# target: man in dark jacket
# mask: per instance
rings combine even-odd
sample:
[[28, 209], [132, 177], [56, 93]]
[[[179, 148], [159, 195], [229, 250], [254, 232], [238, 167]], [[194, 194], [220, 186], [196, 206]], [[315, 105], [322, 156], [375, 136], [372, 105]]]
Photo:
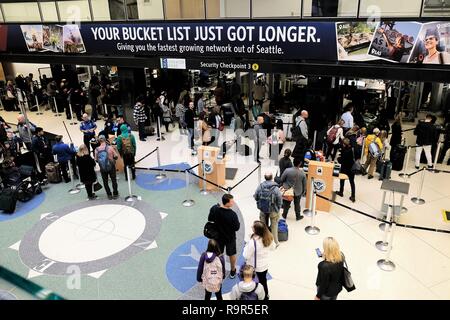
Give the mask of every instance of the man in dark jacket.
[[57, 156], [57, 160], [60, 165], [61, 171], [62, 171], [62, 175], [66, 183], [70, 182], [71, 181], [69, 176], [68, 175], [68, 168], [69, 170], [68, 164], [74, 156], [76, 152], [72, 143], [71, 146], [70, 146], [62, 141], [62, 135], [61, 137], [60, 135], [56, 137], [56, 143], [53, 147], [52, 152], [53, 150], [53, 154]]
[[[301, 168], [302, 162], [299, 158], [294, 158], [294, 167], [287, 168], [282, 175], [280, 181], [284, 190], [288, 189], [293, 188], [294, 194], [294, 205], [296, 217], [297, 222], [305, 217], [301, 213], [300, 201], [301, 197], [306, 194], [306, 176]], [[291, 205], [291, 201], [283, 200], [283, 218], [286, 219], [289, 210]]]
[[433, 167], [431, 151], [432, 144], [436, 136], [436, 127], [432, 123], [433, 116], [431, 114], [427, 114], [425, 121], [419, 121], [414, 131], [414, 133], [417, 137], [416, 143], [417, 147], [416, 149], [415, 164], [416, 169], [419, 169], [420, 163], [420, 159], [423, 149], [427, 159], [428, 169], [432, 169]]
[[236, 255], [237, 251], [236, 244], [236, 233], [240, 227], [240, 223], [236, 213], [231, 209], [234, 204], [233, 196], [229, 194], [224, 194], [222, 197], [222, 205], [216, 205], [211, 208], [208, 218], [208, 221], [214, 222], [219, 234], [217, 241], [223, 254], [226, 248], [226, 255], [229, 256], [231, 269], [230, 274], [230, 278], [235, 278], [236, 274], [236, 262], [237, 258]]
[[45, 165], [52, 161], [52, 157], [51, 153], [50, 146], [47, 139], [44, 135], [44, 131], [41, 127], [37, 127], [35, 133], [37, 133], [33, 136], [32, 141], [32, 151], [37, 155], [41, 172], [41, 173], [45, 173]]

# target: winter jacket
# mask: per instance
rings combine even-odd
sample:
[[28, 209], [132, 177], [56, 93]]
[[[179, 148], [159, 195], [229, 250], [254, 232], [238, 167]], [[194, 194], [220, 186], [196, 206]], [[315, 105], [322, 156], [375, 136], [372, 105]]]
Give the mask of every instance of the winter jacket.
[[90, 155], [85, 155], [81, 156], [77, 156], [77, 163], [80, 180], [83, 183], [92, 183], [96, 181], [97, 177], [95, 171], [96, 162], [95, 161]]
[[436, 129], [435, 125], [430, 122], [420, 121], [417, 125], [414, 131], [414, 135], [418, 136], [417, 137], [416, 143], [418, 146], [422, 146], [431, 145], [435, 142], [436, 136]]
[[258, 296], [258, 300], [263, 300], [265, 296], [264, 288], [261, 284], [257, 284], [253, 281], [247, 283], [243, 281], [240, 281], [240, 282], [233, 286], [232, 290], [230, 294], [230, 300], [239, 300], [243, 292], [250, 292], [256, 288], [255, 292]]

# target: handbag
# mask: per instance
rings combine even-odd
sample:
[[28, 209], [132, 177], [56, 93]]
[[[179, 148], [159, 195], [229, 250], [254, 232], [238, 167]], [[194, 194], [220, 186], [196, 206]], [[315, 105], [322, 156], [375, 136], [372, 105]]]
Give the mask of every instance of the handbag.
[[98, 181], [93, 184], [93, 188], [94, 192], [96, 192], [102, 189], [103, 187]]
[[[244, 280], [243, 271], [244, 267], [247, 265], [245, 261], [241, 266], [239, 272], [238, 276], [241, 282], [242, 281]], [[257, 240], [253, 239], [255, 249], [254, 258], [254, 268], [256, 271], [257, 264], [256, 256], [257, 257], [256, 241]], [[255, 283], [259, 283], [259, 280], [255, 270], [255, 275], [253, 279], [253, 280]]]
[[214, 222], [213, 221], [209, 221], [205, 224], [204, 229], [204, 231], [203, 232], [205, 237], [209, 238], [207, 239], [212, 239], [217, 240], [219, 237], [219, 233]]
[[347, 290], [345, 291], [350, 292], [356, 289], [353, 280], [351, 276], [351, 273], [348, 269], [348, 268], [344, 255], [344, 258], [343, 263], [344, 263], [342, 279], [342, 286]]
[[282, 199], [290, 202], [294, 200], [294, 191], [293, 187], [292, 187], [288, 189], [280, 188], [282, 193]]
[[225, 127], [224, 123], [221, 121], [219, 124], [218, 130], [221, 131], [223, 131]]

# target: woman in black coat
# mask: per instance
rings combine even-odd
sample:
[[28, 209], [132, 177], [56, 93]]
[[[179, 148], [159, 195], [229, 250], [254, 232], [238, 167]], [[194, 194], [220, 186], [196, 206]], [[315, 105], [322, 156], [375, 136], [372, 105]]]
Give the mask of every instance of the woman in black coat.
[[83, 144], [79, 146], [79, 150], [76, 156], [76, 160], [78, 167], [79, 174], [80, 180], [85, 186], [88, 196], [89, 200], [93, 200], [97, 198], [97, 197], [93, 191], [93, 184], [97, 181], [97, 177], [95, 171], [96, 161], [89, 155], [89, 151], [86, 146]]
[[[349, 199], [353, 202], [355, 202], [355, 187], [354, 178], [355, 174], [352, 171], [353, 164], [355, 163], [354, 152], [349, 139], [345, 138], [343, 141], [341, 152], [341, 156], [338, 162], [341, 164], [341, 168], [340, 172], [347, 175], [351, 186], [351, 196]], [[343, 198], [344, 186], [345, 180], [341, 179], [340, 182], [340, 191], [335, 193]]]
[[390, 139], [390, 144], [393, 148], [397, 147], [397, 145], [401, 144], [402, 136], [402, 131], [401, 116], [400, 114], [396, 114], [394, 120], [395, 118], [395, 120], [391, 127], [392, 133], [392, 135]]

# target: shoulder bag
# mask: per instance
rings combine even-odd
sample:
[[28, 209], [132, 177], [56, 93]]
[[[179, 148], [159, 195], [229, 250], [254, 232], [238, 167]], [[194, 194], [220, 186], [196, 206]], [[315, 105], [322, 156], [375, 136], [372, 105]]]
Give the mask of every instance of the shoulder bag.
[[[207, 223], [205, 224], [203, 232], [205, 237], [209, 238], [207, 239], [212, 239], [217, 240], [219, 237], [219, 232], [216, 226], [214, 221], [207, 221]], [[215, 213], [217, 209], [217, 205], [216, 205], [213, 213], [215, 214]]]
[[[257, 261], [257, 254], [256, 241], [254, 238], [253, 241], [255, 250], [254, 255], [254, 262], [255, 276], [253, 280], [255, 283], [259, 283], [259, 281], [258, 277], [256, 273]], [[241, 265], [238, 276], [241, 281], [245, 280], [244, 279], [243, 272], [244, 267], [246, 266], [246, 262], [245, 262]]]
[[348, 269], [348, 267], [346, 261], [345, 256], [343, 256], [344, 260], [343, 261], [344, 266], [343, 266], [342, 285], [346, 290], [348, 292], [350, 292], [356, 289], [353, 280], [351, 276], [351, 272]]

